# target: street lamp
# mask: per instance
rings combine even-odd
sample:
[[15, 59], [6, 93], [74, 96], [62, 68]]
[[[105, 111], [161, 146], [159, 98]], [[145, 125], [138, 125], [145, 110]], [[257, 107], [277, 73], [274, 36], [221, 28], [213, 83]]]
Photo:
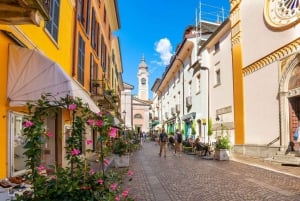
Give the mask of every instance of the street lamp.
[[202, 119], [202, 123], [204, 130], [204, 144], [206, 140], [205, 139], [205, 131], [206, 123], [206, 119], [204, 118]]
[[124, 117], [124, 130], [126, 126], [126, 112], [125, 109], [122, 113]]

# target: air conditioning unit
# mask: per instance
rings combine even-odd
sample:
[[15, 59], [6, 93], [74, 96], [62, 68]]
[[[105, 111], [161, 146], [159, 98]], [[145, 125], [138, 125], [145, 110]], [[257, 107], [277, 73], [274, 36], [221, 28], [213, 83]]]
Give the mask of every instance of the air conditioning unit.
[[180, 113], [180, 104], [176, 104], [176, 113]]
[[192, 96], [187, 96], [186, 99], [186, 106], [188, 107], [192, 106]]
[[176, 114], [175, 109], [173, 106], [171, 109], [171, 114], [174, 115]]

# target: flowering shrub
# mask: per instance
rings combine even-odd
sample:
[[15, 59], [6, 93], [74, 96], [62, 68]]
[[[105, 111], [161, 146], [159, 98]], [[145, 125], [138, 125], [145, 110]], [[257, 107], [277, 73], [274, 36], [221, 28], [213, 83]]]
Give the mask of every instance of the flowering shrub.
[[[87, 125], [91, 126], [93, 130], [99, 134], [98, 141], [101, 145], [101, 149], [103, 141], [116, 137], [118, 130], [112, 127], [112, 116], [107, 113], [100, 113], [96, 114], [90, 111], [87, 105], [82, 103], [81, 99], [73, 98], [68, 96], [59, 100], [55, 100], [50, 94], [45, 94], [34, 104], [28, 104], [28, 108], [30, 116], [24, 123], [24, 134], [26, 142], [25, 149], [26, 147], [25, 155], [29, 158], [26, 162], [26, 166], [30, 173], [27, 176], [28, 180], [32, 182], [32, 192], [27, 193], [17, 197], [17, 200], [28, 201], [51, 201], [55, 200], [66, 201], [71, 201], [118, 200], [123, 200], [130, 201], [129, 193], [128, 189], [121, 191], [122, 178], [123, 172], [119, 172], [112, 170], [106, 173], [102, 172], [95, 172], [89, 165], [82, 152], [82, 146], [83, 142], [88, 145], [94, 142], [90, 139], [85, 139], [85, 129]], [[69, 110], [72, 117], [72, 129], [71, 134], [66, 140], [66, 144], [65, 148], [66, 152], [66, 159], [68, 163], [68, 167], [61, 167], [57, 165], [52, 165], [46, 168], [41, 162], [42, 146], [44, 142], [43, 138], [51, 138], [55, 134], [45, 131], [45, 121], [48, 117], [52, 117], [57, 113], [59, 108]], [[100, 159], [103, 167], [110, 162], [104, 158], [103, 150], [101, 150]], [[46, 175], [45, 170], [52, 173], [51, 175]], [[132, 176], [133, 172], [129, 171], [127, 176]], [[92, 150], [85, 150], [88, 152]]]

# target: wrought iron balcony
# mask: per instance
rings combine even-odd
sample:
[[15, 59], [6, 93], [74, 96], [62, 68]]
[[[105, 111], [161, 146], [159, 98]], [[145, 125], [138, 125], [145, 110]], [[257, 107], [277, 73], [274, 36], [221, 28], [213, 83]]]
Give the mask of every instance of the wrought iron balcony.
[[0, 24], [18, 25], [19, 24], [34, 24], [38, 26], [40, 25], [41, 20], [43, 20], [48, 21], [50, 18], [49, 14], [50, 6], [50, 0], [0, 0]]
[[175, 109], [173, 106], [171, 109], [171, 114], [174, 115], [176, 114]]
[[119, 97], [115, 94], [114, 90], [108, 89], [107, 90], [107, 86], [105, 80], [91, 80], [90, 87], [91, 85], [91, 94], [94, 101], [101, 107], [107, 110], [117, 112], [118, 108], [119, 101]]
[[186, 99], [186, 107], [188, 107], [192, 106], [192, 96], [187, 96]]
[[176, 110], [176, 113], [180, 113], [180, 104], [176, 104], [176, 108], [175, 106]]

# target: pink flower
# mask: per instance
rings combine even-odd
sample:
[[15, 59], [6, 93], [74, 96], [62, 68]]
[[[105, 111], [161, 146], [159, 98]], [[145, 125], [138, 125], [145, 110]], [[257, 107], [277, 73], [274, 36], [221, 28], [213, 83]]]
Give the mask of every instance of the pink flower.
[[127, 189], [123, 191], [122, 194], [123, 197], [127, 197], [129, 193], [129, 190]]
[[102, 126], [103, 122], [102, 120], [97, 120], [95, 124], [97, 124], [95, 125], [99, 127]]
[[113, 128], [110, 129], [109, 135], [111, 138], [115, 138], [117, 133], [118, 129], [113, 127]]
[[103, 179], [99, 179], [97, 182], [99, 183], [97, 184], [103, 185], [104, 181]]
[[133, 174], [133, 171], [129, 170], [127, 174], [129, 177], [133, 176], [134, 172]]
[[93, 144], [91, 143], [94, 142], [90, 139], [87, 139], [89, 140], [86, 140], [87, 145]]
[[79, 155], [80, 154], [80, 150], [76, 149], [73, 149], [71, 153], [73, 156]]
[[120, 196], [118, 194], [115, 198], [116, 201], [120, 201]]
[[102, 112], [98, 112], [97, 114], [98, 116], [102, 116]]
[[96, 122], [92, 119], [90, 119], [87, 121], [88, 125], [93, 126], [95, 123]]
[[89, 172], [90, 176], [91, 175], [95, 174], [94, 170], [92, 168]]
[[115, 183], [110, 185], [110, 189], [114, 191], [117, 189], [117, 185], [119, 184]]
[[40, 164], [38, 168], [37, 166], [38, 171], [41, 172], [45, 170], [45, 167], [44, 166]]
[[53, 137], [54, 134], [52, 132], [48, 131], [47, 134], [48, 137]]
[[111, 161], [107, 159], [103, 159], [105, 160], [103, 161], [105, 166], [107, 166], [110, 162]]
[[70, 111], [74, 111], [76, 109], [77, 105], [75, 103], [71, 103], [73, 104], [70, 104], [68, 108]]
[[27, 119], [24, 123], [24, 127], [27, 128], [32, 126], [33, 124], [34, 126], [33, 122], [32, 122], [28, 120]]

